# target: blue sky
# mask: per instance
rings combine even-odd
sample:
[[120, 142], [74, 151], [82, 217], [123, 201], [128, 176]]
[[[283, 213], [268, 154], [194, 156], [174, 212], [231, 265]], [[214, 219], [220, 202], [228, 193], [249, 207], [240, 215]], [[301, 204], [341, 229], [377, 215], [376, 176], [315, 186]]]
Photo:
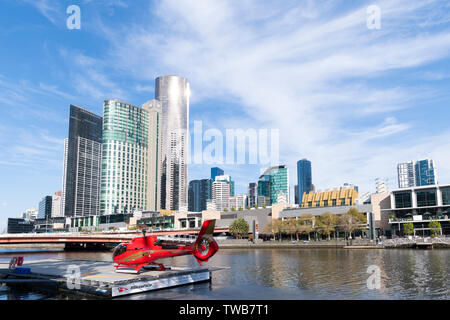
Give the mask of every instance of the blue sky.
[[[177, 74], [189, 78], [192, 92], [189, 121], [202, 120], [205, 128], [276, 129], [280, 130], [280, 162], [289, 166], [292, 187], [295, 183], [297, 159], [308, 158], [313, 162], [313, 182], [318, 189], [332, 188], [346, 182], [359, 185], [361, 191], [373, 191], [375, 178], [388, 178], [391, 189], [396, 187], [396, 163], [425, 157], [435, 159], [439, 183], [450, 183], [449, 77], [450, 35], [450, 5], [448, 1], [411, 0], [365, 1], [332, 0], [320, 1], [201, 0], [132, 1], [82, 0], [61, 1], [39, 0], [1, 0], [0, 8], [0, 233], [4, 229], [7, 217], [17, 216], [29, 207], [36, 207], [40, 198], [61, 189], [62, 177], [63, 139], [67, 136], [69, 104], [80, 105], [101, 115], [103, 99], [117, 98], [139, 106], [154, 97], [154, 78], [166, 74]], [[227, 165], [223, 168], [235, 179], [237, 192], [245, 192], [248, 182], [256, 180], [262, 168], [257, 165]], [[74, 4], [81, 7], [81, 30], [68, 30], [66, 7]], [[367, 6], [377, 4], [381, 10], [381, 30], [367, 29]], [[191, 165], [189, 179], [208, 177], [210, 165]]]

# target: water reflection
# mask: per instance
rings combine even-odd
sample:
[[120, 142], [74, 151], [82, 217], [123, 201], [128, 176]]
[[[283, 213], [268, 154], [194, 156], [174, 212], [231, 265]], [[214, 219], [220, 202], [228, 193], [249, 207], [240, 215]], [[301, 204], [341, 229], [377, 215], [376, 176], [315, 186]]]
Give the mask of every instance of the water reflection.
[[[227, 267], [221, 270], [213, 272], [213, 282], [187, 286], [127, 297], [126, 299], [332, 299], [449, 299], [449, 282], [448, 277], [450, 270], [450, 251], [446, 250], [353, 250], [331, 249], [222, 249], [205, 265], [213, 267]], [[59, 259], [84, 260], [111, 261], [111, 252], [57, 252], [56, 253], [27, 254], [25, 260], [46, 258]], [[370, 275], [366, 271], [370, 265], [379, 266], [381, 273], [381, 290], [372, 290], [367, 287], [367, 280]], [[187, 256], [166, 259], [165, 265], [190, 266], [199, 266], [193, 257]], [[0, 260], [8, 258], [4, 255], [0, 255]]]

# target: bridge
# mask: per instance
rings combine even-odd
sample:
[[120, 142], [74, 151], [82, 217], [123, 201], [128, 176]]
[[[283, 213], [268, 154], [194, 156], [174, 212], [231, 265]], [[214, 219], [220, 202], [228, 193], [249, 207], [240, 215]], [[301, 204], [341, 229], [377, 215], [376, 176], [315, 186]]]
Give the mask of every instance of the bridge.
[[[140, 232], [136, 232], [128, 231], [129, 232], [124, 232], [74, 233], [52, 233], [32, 234], [28, 233], [24, 234], [6, 234], [0, 235], [0, 245], [15, 244], [65, 244], [67, 248], [86, 248], [90, 247], [95, 248], [104, 247], [108, 244], [117, 244], [123, 242], [130, 242], [134, 237], [142, 235]], [[167, 239], [168, 236], [175, 236], [180, 238], [196, 236], [199, 233], [200, 229], [189, 229], [187, 230], [169, 230], [154, 232], [147, 232], [146, 236], [162, 236]], [[215, 228], [214, 233], [218, 234], [229, 231], [229, 228]]]

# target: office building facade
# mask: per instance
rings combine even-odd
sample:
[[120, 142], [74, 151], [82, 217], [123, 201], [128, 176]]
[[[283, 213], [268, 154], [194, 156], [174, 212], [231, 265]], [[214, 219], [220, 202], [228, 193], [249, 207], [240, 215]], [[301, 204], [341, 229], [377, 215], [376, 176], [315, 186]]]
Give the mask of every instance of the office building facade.
[[211, 180], [214, 181], [217, 176], [221, 176], [224, 175], [224, 170], [221, 170], [223, 169], [217, 167], [213, 167], [212, 169], [211, 167]]
[[131, 214], [134, 210], [153, 209], [158, 207], [158, 196], [157, 180], [159, 176], [159, 157], [158, 153], [160, 143], [159, 132], [159, 104], [150, 102], [142, 108], [117, 100], [104, 100], [103, 145], [101, 189], [100, 206], [101, 214]]
[[353, 186], [345, 186], [340, 188], [335, 188], [332, 190], [328, 190], [316, 192], [312, 191], [308, 193], [303, 193], [301, 208], [311, 208], [326, 207], [347, 206], [351, 206], [356, 205], [356, 201], [358, 198], [358, 194], [357, 189]]
[[428, 159], [424, 159], [413, 162], [411, 161], [406, 163], [402, 163], [398, 164], [397, 168], [398, 174], [398, 182], [399, 188], [408, 188], [416, 186], [424, 186], [437, 184], [436, 171], [433, 160]]
[[193, 212], [199, 212], [207, 209], [207, 202], [212, 200], [212, 179], [203, 179], [201, 180], [194, 180], [189, 183], [188, 198], [188, 211]]
[[50, 219], [52, 215], [52, 196], [44, 196], [39, 203], [38, 215], [37, 219]]
[[289, 172], [288, 168], [284, 165], [279, 166], [274, 166], [267, 169], [260, 177], [258, 183], [258, 196], [264, 196], [270, 198], [270, 204], [289, 203]]
[[257, 183], [249, 183], [248, 192], [248, 207], [249, 205], [252, 209], [257, 203], [257, 195], [258, 197], [257, 188]]
[[313, 190], [312, 179], [312, 168], [311, 163], [310, 161], [306, 159], [302, 159], [297, 162], [297, 193], [298, 203], [301, 204], [303, 199], [302, 198], [302, 197], [305, 192], [308, 193]]
[[101, 171], [102, 125], [102, 117], [78, 106], [70, 105], [69, 135], [64, 144], [64, 160], [62, 200], [62, 214], [67, 217], [91, 215], [99, 215], [99, 210], [100, 177]]
[[415, 166], [415, 174], [416, 186], [422, 186], [433, 185], [437, 183], [436, 180], [434, 163], [433, 160], [425, 159], [424, 160], [420, 160], [416, 161]]
[[186, 78], [170, 75], [158, 77], [155, 82], [155, 98], [161, 102], [162, 110], [162, 128], [161, 132], [162, 136], [161, 173], [161, 208], [168, 210], [178, 210], [179, 208], [188, 206], [188, 168], [187, 161], [189, 141], [189, 105], [190, 91], [189, 84]]

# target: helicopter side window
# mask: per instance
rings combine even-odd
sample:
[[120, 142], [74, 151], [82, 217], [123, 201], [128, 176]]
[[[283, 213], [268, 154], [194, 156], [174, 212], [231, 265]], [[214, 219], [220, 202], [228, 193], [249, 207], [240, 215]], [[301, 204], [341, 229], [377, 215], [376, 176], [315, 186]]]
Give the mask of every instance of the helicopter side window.
[[126, 252], [126, 250], [127, 250], [125, 245], [120, 245], [116, 247], [113, 253], [113, 257], [119, 256], [120, 255]]

